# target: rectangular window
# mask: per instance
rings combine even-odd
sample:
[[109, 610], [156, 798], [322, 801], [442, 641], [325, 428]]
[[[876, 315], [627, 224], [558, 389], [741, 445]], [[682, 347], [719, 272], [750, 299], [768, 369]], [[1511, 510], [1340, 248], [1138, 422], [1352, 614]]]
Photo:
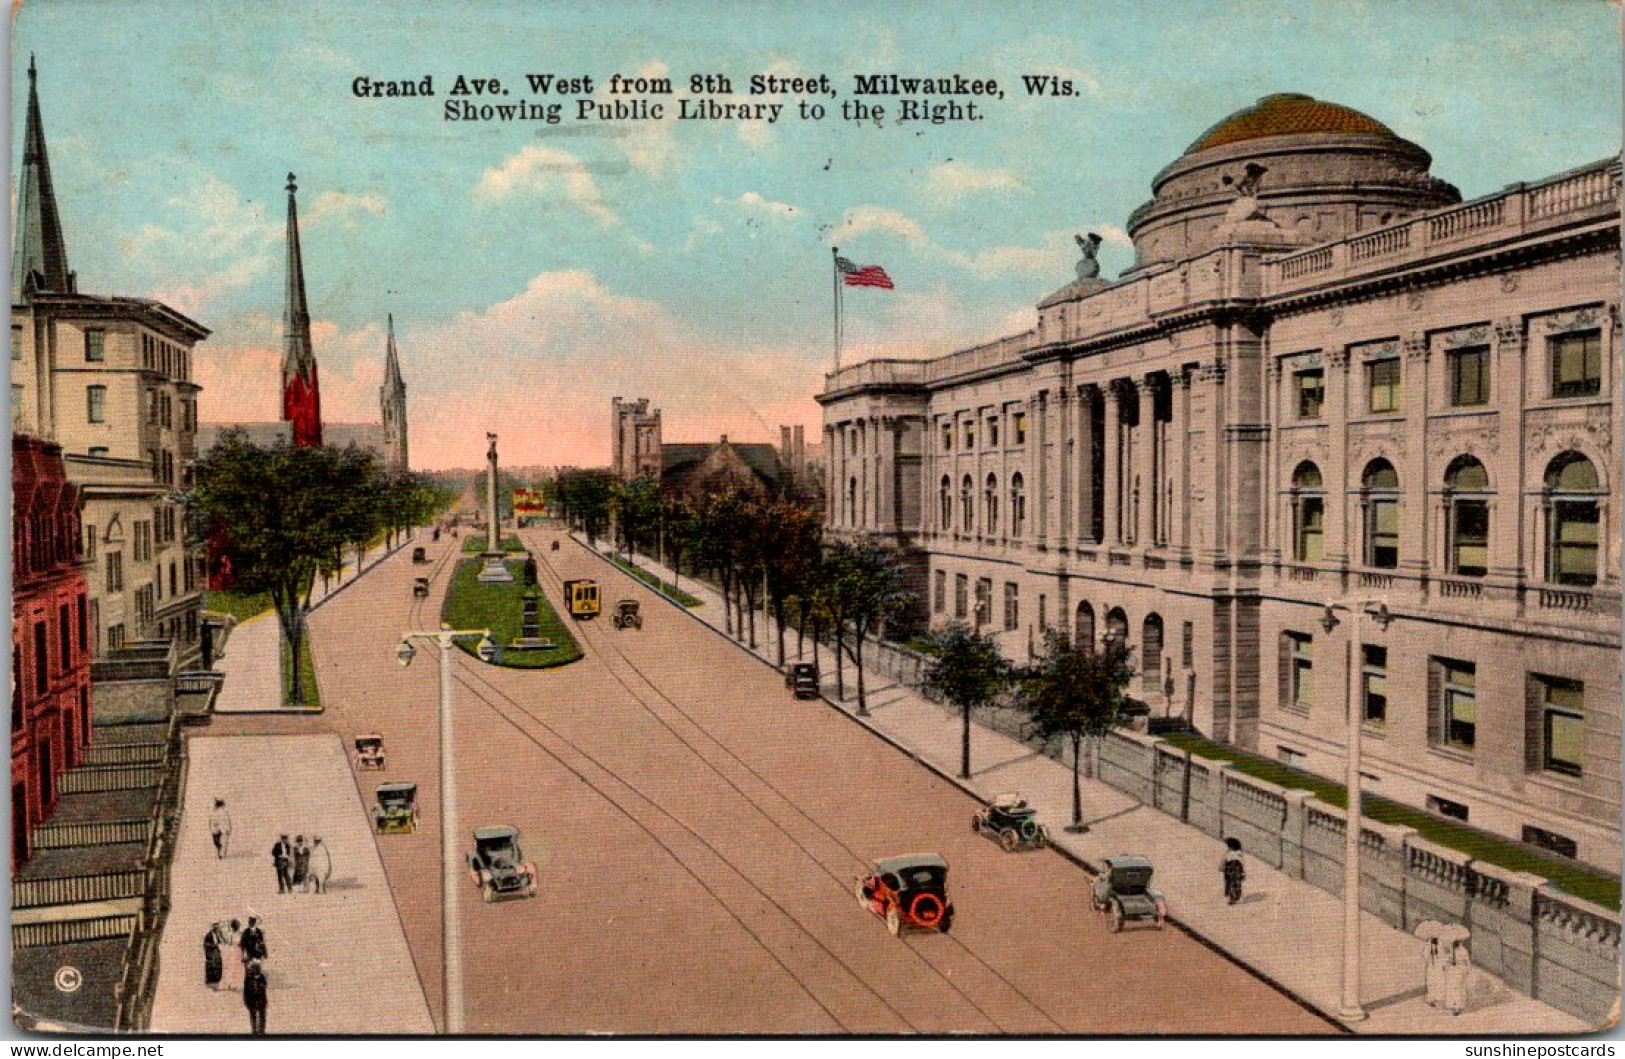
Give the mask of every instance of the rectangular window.
[[1397, 499], [1370, 499], [1367, 509], [1367, 548], [1366, 565], [1376, 568], [1390, 569], [1398, 567], [1399, 519], [1399, 507]]
[[1182, 644], [1182, 666], [1187, 669], [1193, 668], [1194, 662], [1194, 626], [1192, 622], [1187, 621], [1183, 623]]
[[1369, 723], [1380, 725], [1385, 723], [1387, 706], [1386, 677], [1387, 651], [1385, 647], [1367, 644], [1363, 646], [1363, 680], [1364, 720]]
[[78, 632], [77, 643], [78, 649], [82, 653], [88, 650], [88, 631], [89, 627], [88, 612], [88, 601], [86, 596], [79, 596], [77, 602]]
[[968, 609], [968, 576], [964, 574], [957, 574], [955, 580], [955, 606], [954, 613], [956, 618], [963, 619], [967, 617]]
[[1435, 708], [1436, 726], [1431, 738], [1439, 745], [1462, 752], [1472, 752], [1476, 745], [1476, 664], [1436, 658], [1432, 660], [1437, 679], [1439, 699]]
[[13, 324], [11, 328], [11, 360], [20, 360], [22, 356], [23, 332], [21, 324]]
[[1429, 794], [1426, 799], [1427, 808], [1435, 814], [1465, 822], [1469, 817], [1469, 811], [1466, 805], [1452, 800]]
[[69, 667], [73, 650], [72, 635], [72, 607], [65, 603], [59, 605], [58, 612], [59, 625], [58, 632], [59, 640], [58, 671], [65, 674]]
[[1013, 415], [1012, 426], [1014, 437], [1014, 444], [1018, 446], [1024, 445], [1026, 441], [1026, 413], [1018, 412]]
[[1296, 516], [1297, 524], [1295, 536], [1294, 559], [1301, 562], [1320, 562], [1323, 557], [1323, 538], [1324, 500], [1319, 497], [1302, 497], [1296, 505]]
[[1321, 419], [1324, 397], [1324, 373], [1321, 367], [1294, 372], [1294, 377], [1298, 419], [1303, 420]]
[[1367, 362], [1366, 367], [1368, 390], [1368, 410], [1373, 413], [1397, 413], [1400, 409], [1400, 361], [1396, 358]]
[[968, 451], [974, 450], [976, 445], [975, 436], [975, 420], [967, 420], [964, 424], [963, 432], [964, 436], [964, 449]]
[[1582, 776], [1584, 749], [1584, 684], [1578, 681], [1544, 676], [1536, 678], [1540, 687], [1542, 754], [1541, 763], [1544, 770], [1576, 777]]
[[105, 347], [106, 331], [98, 329], [91, 329], [84, 332], [85, 347], [85, 361], [90, 362], [103, 362], [105, 358]]
[[46, 622], [40, 621], [33, 624], [33, 663], [34, 689], [36, 696], [45, 696], [49, 686], [48, 645], [48, 634]]
[[1048, 619], [1047, 594], [1040, 593], [1038, 600], [1038, 624], [1040, 632], [1047, 631], [1049, 624]]
[[117, 623], [109, 627], [107, 636], [109, 649], [117, 649], [123, 645], [125, 632], [123, 623]]
[[942, 450], [946, 452], [953, 450], [953, 428], [952, 423], [942, 423]]
[[1006, 582], [1004, 586], [1004, 631], [1015, 631], [1019, 625], [1019, 587], [1016, 583]]
[[975, 610], [974, 620], [978, 627], [991, 622], [992, 586], [991, 578], [979, 578], [976, 583]]
[[1483, 577], [1487, 572], [1489, 524], [1489, 510], [1486, 501], [1457, 499], [1453, 504], [1455, 518], [1449, 528], [1451, 532], [1451, 570], [1460, 576]]
[[944, 611], [946, 606], [946, 571], [939, 570], [934, 573], [933, 597], [934, 601], [934, 611], [940, 613]]
[[999, 421], [997, 416], [988, 416], [987, 421], [988, 441], [987, 443], [989, 447], [996, 448], [999, 444]]
[[92, 385], [87, 387], [87, 420], [91, 423], [105, 423], [105, 409], [106, 387], [101, 385]]
[[1309, 710], [1312, 703], [1313, 664], [1311, 635], [1292, 632], [1283, 632], [1282, 637], [1283, 689], [1283, 706], [1303, 711]]
[[1601, 391], [1601, 344], [1600, 331], [1593, 330], [1559, 335], [1549, 339], [1548, 347], [1552, 370], [1552, 396], [1557, 397], [1595, 395]]
[[1595, 585], [1597, 577], [1599, 506], [1595, 500], [1581, 501], [1554, 501], [1551, 507], [1551, 580], [1564, 584], [1584, 586]]
[[1531, 825], [1525, 825], [1522, 829], [1522, 842], [1529, 844], [1570, 859], [1576, 858], [1578, 851], [1577, 843], [1572, 839], [1557, 833]]
[[1486, 345], [1451, 350], [1448, 355], [1448, 363], [1450, 394], [1450, 404], [1455, 407], [1464, 407], [1484, 405], [1489, 401], [1489, 349]]
[[19, 431], [22, 426], [22, 420], [24, 400], [24, 387], [19, 384], [11, 384], [11, 419], [14, 432]]
[[97, 557], [98, 534], [95, 525], [86, 525], [85, 530], [85, 537], [83, 557], [87, 562], [94, 562]]
[[23, 654], [20, 645], [14, 642], [13, 647], [11, 702], [11, 726], [13, 732], [19, 731], [24, 726], [23, 696], [22, 689], [25, 685]]
[[122, 563], [122, 552], [111, 552], [106, 554], [106, 588], [109, 593], [122, 592], [123, 588]]

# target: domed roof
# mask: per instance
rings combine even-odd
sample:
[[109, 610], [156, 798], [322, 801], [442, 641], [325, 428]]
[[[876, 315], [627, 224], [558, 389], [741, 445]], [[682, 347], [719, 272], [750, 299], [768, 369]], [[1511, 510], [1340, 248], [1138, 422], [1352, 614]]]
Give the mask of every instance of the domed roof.
[[1283, 93], [1265, 96], [1255, 104], [1238, 111], [1210, 128], [1187, 149], [1186, 155], [1237, 142], [1273, 136], [1315, 134], [1366, 134], [1403, 142], [1391, 129], [1365, 114], [1338, 104], [1320, 101], [1304, 94]]

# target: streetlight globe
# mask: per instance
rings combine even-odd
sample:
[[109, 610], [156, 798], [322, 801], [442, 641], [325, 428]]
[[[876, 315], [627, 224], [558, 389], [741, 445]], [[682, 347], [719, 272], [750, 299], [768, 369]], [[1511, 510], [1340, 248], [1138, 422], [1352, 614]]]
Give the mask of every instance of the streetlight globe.
[[416, 650], [408, 639], [403, 639], [398, 646], [395, 654], [397, 662], [404, 668], [409, 666], [415, 657]]

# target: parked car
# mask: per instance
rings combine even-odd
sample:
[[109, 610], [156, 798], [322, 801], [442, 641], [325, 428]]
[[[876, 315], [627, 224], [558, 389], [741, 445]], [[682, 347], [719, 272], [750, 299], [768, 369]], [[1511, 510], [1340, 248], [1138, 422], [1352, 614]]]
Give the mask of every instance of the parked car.
[[796, 698], [818, 698], [820, 694], [820, 684], [818, 667], [815, 663], [802, 662], [791, 664], [785, 675], [785, 684], [793, 693]]
[[855, 880], [855, 894], [860, 905], [884, 920], [890, 933], [898, 937], [905, 928], [933, 929], [946, 933], [950, 929], [954, 914], [954, 907], [946, 892], [947, 863], [939, 854], [924, 854], [883, 859], [875, 862], [869, 874]]
[[483, 900], [487, 903], [506, 898], [535, 896], [537, 876], [534, 864], [525, 861], [519, 843], [519, 830], [509, 826], [494, 826], [474, 829], [474, 851], [468, 854], [468, 867], [475, 884], [480, 888]]
[[614, 628], [619, 629], [633, 628], [641, 629], [642, 625], [639, 602], [633, 599], [622, 599], [617, 602], [617, 612], [612, 620]]
[[356, 766], [358, 770], [383, 770], [387, 767], [382, 735], [375, 732], [356, 736], [354, 742]]
[[1111, 915], [1111, 931], [1120, 932], [1127, 921], [1153, 921], [1157, 929], [1162, 929], [1167, 913], [1164, 895], [1150, 887], [1154, 869], [1146, 857], [1135, 855], [1121, 855], [1106, 858], [1101, 874], [1094, 881], [1092, 889], [1092, 904], [1095, 910]]
[[990, 804], [978, 810], [971, 818], [972, 833], [994, 835], [1007, 853], [1022, 848], [1042, 848], [1047, 842], [1047, 831], [1036, 819], [1037, 810], [1031, 806], [1017, 793], [1006, 792], [994, 795]]
[[416, 804], [416, 783], [384, 783], [376, 789], [376, 803], [372, 811], [376, 830], [379, 834], [415, 832], [419, 821], [419, 811]]
[[424, 598], [429, 595], [430, 587], [430, 579], [427, 577], [415, 577], [413, 588], [413, 596], [419, 598]]
[[411, 561], [415, 564], [425, 564], [431, 562], [428, 557], [426, 548], [422, 546], [417, 546], [413, 549]]

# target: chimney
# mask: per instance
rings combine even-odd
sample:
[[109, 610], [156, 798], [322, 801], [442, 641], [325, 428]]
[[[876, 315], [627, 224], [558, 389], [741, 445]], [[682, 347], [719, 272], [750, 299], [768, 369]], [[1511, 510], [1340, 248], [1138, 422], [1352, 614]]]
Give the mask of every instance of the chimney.
[[806, 451], [804, 427], [800, 425], [796, 425], [793, 430], [794, 462], [794, 468], [797, 473], [804, 473], [806, 469]]

